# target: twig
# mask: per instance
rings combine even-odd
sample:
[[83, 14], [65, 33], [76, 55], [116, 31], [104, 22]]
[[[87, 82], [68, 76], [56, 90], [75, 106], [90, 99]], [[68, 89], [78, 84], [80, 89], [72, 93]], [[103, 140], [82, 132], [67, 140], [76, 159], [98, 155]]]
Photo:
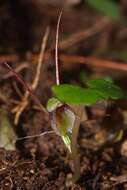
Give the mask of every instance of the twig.
[[[32, 96], [33, 95], [32, 91], [30, 91], [33, 90], [33, 92], [36, 88], [38, 84], [40, 75], [41, 67], [44, 56], [44, 52], [46, 45], [46, 43], [48, 38], [49, 30], [49, 26], [46, 30], [44, 37], [42, 41], [41, 51], [40, 54], [37, 67], [36, 73], [35, 77], [31, 86], [31, 89], [27, 86], [28, 87], [26, 92], [25, 93], [24, 97], [23, 97], [21, 102], [15, 107], [13, 108], [12, 112], [15, 113], [15, 118], [14, 122], [17, 126], [19, 119], [19, 118], [21, 114], [28, 104], [28, 102], [29, 92]], [[40, 103], [41, 102], [38, 102], [39, 106], [45, 113], [47, 113], [45, 109]], [[20, 81], [21, 83], [21, 80]]]
[[99, 68], [110, 69], [121, 71], [125, 71], [126, 73], [127, 69], [127, 64], [125, 64], [121, 62], [117, 62], [109, 60], [107, 60], [91, 56], [86, 56], [88, 57], [83, 56], [67, 55], [61, 54], [59, 57], [60, 60], [64, 62], [73, 63], [85, 64], [91, 67], [95, 67]]
[[[59, 58], [62, 62], [65, 62], [79, 64], [83, 64], [87, 65], [91, 67], [95, 67], [99, 68], [110, 69], [123, 72], [127, 72], [127, 64], [122, 62], [120, 62], [104, 59], [98, 57], [92, 56], [87, 56], [71, 55], [61, 54], [60, 53]], [[10, 56], [4, 55], [6, 56], [2, 56], [2, 60], [0, 55], [0, 62], [1, 64], [3, 59], [4, 61], [5, 62], [11, 62], [13, 59], [13, 62], [16, 62], [17, 60], [21, 60], [17, 57], [19, 56], [8, 55]], [[33, 60], [33, 62], [37, 61], [39, 55], [37, 54], [31, 54], [31, 63]], [[46, 53], [45, 51], [45, 60], [51, 59], [52, 57], [51, 53], [47, 51]], [[27, 61], [27, 56], [26, 59]], [[4, 79], [3, 77], [2, 79]]]
[[35, 90], [37, 87], [39, 80], [41, 69], [42, 63], [44, 58], [44, 54], [45, 50], [48, 37], [49, 33], [49, 27], [47, 27], [44, 37], [42, 41], [41, 51], [39, 57], [37, 68], [35, 77], [32, 85], [32, 89]]
[[1, 55], [0, 57], [0, 61], [1, 63], [6, 62], [16, 62], [20, 60], [20, 57], [19, 56], [14, 54], [15, 55]]
[[[59, 59], [64, 65], [64, 62], [69, 64], [70, 63], [89, 65], [87, 66], [92, 67], [108, 69], [110, 70], [110, 69], [123, 72], [127, 72], [127, 64], [122, 62], [120, 62], [104, 59], [98, 57], [92, 56], [87, 56], [71, 55], [61, 54], [59, 55]], [[45, 59], [47, 60], [52, 58], [52, 56], [50, 52], [46, 52], [45, 55]], [[31, 59], [33, 60], [31, 61], [36, 61], [38, 56], [37, 54], [33, 54]]]
[[[12, 84], [15, 90], [15, 91], [20, 98], [21, 100], [23, 98], [23, 94], [22, 93], [18, 87], [18, 85], [16, 81], [15, 80]], [[19, 102], [19, 101], [18, 100], [18, 102]]]
[[0, 91], [0, 101], [4, 102], [6, 105], [8, 102], [8, 98], [4, 95], [6, 94], [2, 94]]
[[32, 135], [27, 136], [23, 137], [20, 137], [16, 139], [18, 141], [26, 139], [38, 137], [42, 137], [48, 134], [54, 134], [56, 133], [52, 130], [50, 131], [46, 131], [40, 134]]
[[[17, 67], [14, 70], [18, 73], [25, 69], [29, 67], [27, 63], [23, 63], [21, 64]], [[2, 77], [1, 77], [1, 79], [5, 80], [15, 75], [10, 71]], [[1, 57], [0, 57], [1, 58]], [[6, 60], [6, 59], [5, 60]], [[6, 61], [7, 62], [7, 61]]]
[[[16, 72], [10, 65], [5, 62], [6, 63], [2, 63], [5, 64], [8, 69], [15, 75], [17, 79], [25, 88], [29, 93], [33, 99], [41, 109], [43, 111], [46, 113], [48, 113], [44, 107], [40, 102], [38, 98], [36, 97], [31, 89], [28, 85], [26, 82], [25, 84], [25, 82], [19, 74], [17, 73]], [[17, 107], [16, 110], [18, 107], [17, 105]], [[21, 101], [20, 103], [22, 103]], [[25, 102], [24, 103], [25, 105]]]
[[110, 180], [116, 183], [115, 184], [115, 185], [122, 184], [122, 183], [126, 183], [127, 181], [127, 176], [125, 175], [119, 175], [121, 176], [116, 176], [110, 177]]
[[108, 19], [104, 17], [101, 21], [96, 23], [95, 25], [90, 28], [89, 28], [86, 30], [80, 31], [76, 33], [71, 35], [71, 36], [64, 40], [59, 43], [59, 48], [62, 49], [66, 49], [71, 47], [75, 44], [81, 42], [79, 41], [84, 40], [94, 35], [102, 30], [109, 24], [109, 20]]

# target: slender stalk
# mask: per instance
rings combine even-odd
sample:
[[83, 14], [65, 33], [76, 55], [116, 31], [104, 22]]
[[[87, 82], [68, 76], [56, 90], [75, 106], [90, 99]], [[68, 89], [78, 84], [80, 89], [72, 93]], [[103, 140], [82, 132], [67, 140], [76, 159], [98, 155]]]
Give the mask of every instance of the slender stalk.
[[79, 156], [78, 147], [77, 141], [78, 133], [80, 125], [80, 120], [77, 116], [75, 122], [72, 132], [71, 141], [71, 156], [73, 160], [74, 170], [74, 176], [73, 178], [74, 182], [78, 180], [80, 176], [80, 160]]
[[78, 106], [70, 105], [71, 107], [74, 111], [76, 115], [75, 122], [72, 130], [71, 141], [71, 156], [73, 160], [74, 168], [74, 174], [73, 181], [75, 182], [79, 179], [80, 175], [80, 160], [78, 148], [78, 144], [77, 141], [78, 135], [80, 124], [82, 120], [86, 120], [87, 118], [87, 117], [84, 113], [84, 106], [80, 106], [82, 105]]
[[56, 84], [59, 85], [60, 83], [59, 77], [59, 73], [58, 60], [58, 47], [59, 33], [59, 27], [62, 14], [62, 12], [61, 10], [58, 20], [57, 25], [56, 38], [55, 52], [55, 60], [56, 74]]
[[[76, 116], [75, 122], [74, 125], [72, 132], [71, 139], [71, 156], [73, 160], [74, 166], [74, 176], [73, 178], [74, 182], [78, 180], [80, 176], [80, 161], [78, 151], [77, 143], [77, 139], [80, 123], [80, 117]], [[55, 53], [55, 59], [56, 75], [56, 84], [59, 85], [60, 85], [59, 74], [58, 59], [58, 47], [59, 31], [59, 27], [62, 14], [62, 12], [61, 10], [58, 20], [57, 25], [56, 38]], [[82, 112], [80, 108], [79, 114], [82, 116]]]

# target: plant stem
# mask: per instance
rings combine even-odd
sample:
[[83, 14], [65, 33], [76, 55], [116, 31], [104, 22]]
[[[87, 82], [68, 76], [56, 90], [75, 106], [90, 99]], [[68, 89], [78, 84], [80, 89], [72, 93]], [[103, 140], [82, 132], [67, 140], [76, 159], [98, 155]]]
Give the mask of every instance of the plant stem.
[[77, 142], [78, 133], [80, 125], [80, 118], [76, 117], [75, 123], [72, 131], [71, 142], [71, 155], [73, 160], [74, 168], [74, 179], [73, 177], [74, 182], [78, 180], [80, 176], [80, 161]]
[[59, 73], [58, 60], [58, 47], [59, 33], [59, 27], [62, 14], [62, 12], [61, 10], [58, 20], [57, 25], [56, 38], [55, 52], [55, 59], [56, 73], [56, 84], [59, 85], [60, 84], [59, 77]]
[[81, 122], [87, 120], [88, 118], [87, 119], [87, 114], [86, 114], [84, 105], [70, 105], [70, 106], [74, 112], [76, 116], [74, 126], [72, 130], [71, 141], [71, 156], [73, 160], [74, 166], [74, 179], [73, 177], [74, 182], [78, 180], [80, 176], [80, 159], [78, 149], [77, 139], [78, 137], [78, 133], [80, 125]]

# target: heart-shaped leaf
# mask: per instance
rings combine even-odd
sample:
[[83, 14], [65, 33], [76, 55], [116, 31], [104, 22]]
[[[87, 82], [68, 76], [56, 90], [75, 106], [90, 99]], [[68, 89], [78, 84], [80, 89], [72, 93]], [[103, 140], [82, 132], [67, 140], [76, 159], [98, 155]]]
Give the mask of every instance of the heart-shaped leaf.
[[117, 86], [111, 81], [103, 79], [94, 79], [96, 80], [91, 80], [87, 82], [88, 88], [84, 88], [74, 85], [64, 84], [60, 85], [56, 85], [52, 87], [52, 90], [59, 100], [69, 104], [81, 104], [90, 105], [95, 103], [98, 101], [108, 99], [120, 99], [125, 97], [125, 94], [121, 88]]
[[66, 84], [62, 84], [64, 85], [55, 86], [54, 85], [52, 89], [54, 93], [61, 101], [62, 101], [66, 103], [75, 104], [85, 104], [90, 105], [95, 103], [101, 99], [103, 99], [103, 97], [101, 97], [95, 89], [85, 89], [78, 86]]

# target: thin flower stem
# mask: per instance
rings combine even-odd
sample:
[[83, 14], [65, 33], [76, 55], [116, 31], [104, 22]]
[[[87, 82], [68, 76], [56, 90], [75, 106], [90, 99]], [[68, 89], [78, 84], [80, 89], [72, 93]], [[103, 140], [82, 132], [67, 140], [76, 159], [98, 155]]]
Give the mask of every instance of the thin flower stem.
[[58, 20], [57, 25], [56, 38], [55, 52], [55, 60], [56, 74], [56, 84], [59, 85], [60, 83], [59, 77], [59, 73], [58, 60], [58, 47], [59, 33], [59, 27], [62, 14], [62, 12], [61, 10]]

